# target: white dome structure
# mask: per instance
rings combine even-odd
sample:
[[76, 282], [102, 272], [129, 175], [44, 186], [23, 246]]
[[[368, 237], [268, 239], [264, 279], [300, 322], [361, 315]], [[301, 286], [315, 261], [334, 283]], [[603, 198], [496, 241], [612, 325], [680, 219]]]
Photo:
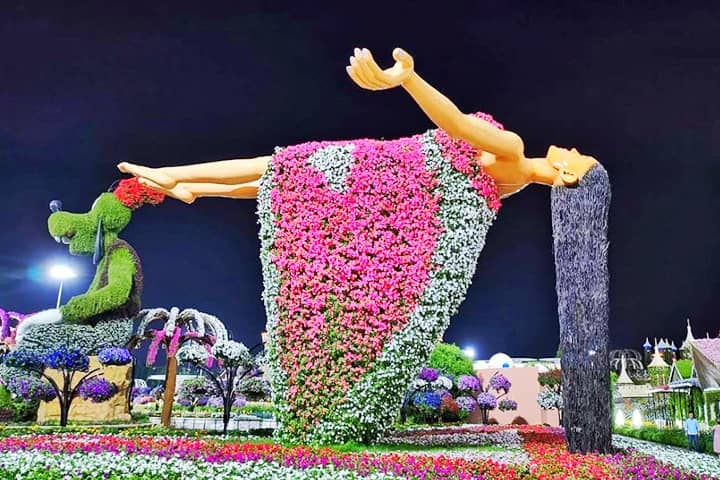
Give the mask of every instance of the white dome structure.
[[509, 368], [513, 367], [514, 363], [511, 357], [504, 353], [495, 353], [488, 361], [488, 366], [491, 368]]

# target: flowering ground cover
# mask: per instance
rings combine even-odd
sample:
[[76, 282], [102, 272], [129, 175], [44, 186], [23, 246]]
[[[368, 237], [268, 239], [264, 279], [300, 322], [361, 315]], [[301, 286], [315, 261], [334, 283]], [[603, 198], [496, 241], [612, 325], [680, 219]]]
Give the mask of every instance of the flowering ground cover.
[[[651, 455], [644, 453], [649, 446], [619, 442], [618, 446], [630, 448], [613, 455], [571, 454], [566, 451], [562, 430], [544, 427], [522, 426], [511, 428], [479, 426], [458, 428], [459, 434], [498, 433], [511, 429], [523, 439], [522, 447], [450, 447], [445, 451], [435, 446], [424, 452], [419, 446], [376, 446], [365, 450], [359, 445], [348, 448], [315, 448], [303, 446], [285, 446], [262, 440], [240, 443], [236, 440], [164, 436], [71, 433], [63, 434], [30, 434], [0, 438], [0, 479], [54, 480], [59, 479], [191, 479], [242, 478], [259, 479], [346, 479], [367, 478], [380, 480], [413, 479], [470, 479], [547, 480], [552, 479], [715, 480], [714, 473], [703, 462], [717, 461], [708, 456], [673, 466], [660, 450]], [[452, 434], [452, 428], [412, 430], [401, 435], [408, 438]], [[394, 449], [409, 449], [415, 451], [394, 451]]]
[[642, 454], [654, 457], [659, 460], [678, 467], [706, 474], [720, 477], [720, 458], [709, 454], [692, 452], [687, 449], [669, 446], [614, 434], [613, 441], [614, 446], [624, 449], [632, 449]]

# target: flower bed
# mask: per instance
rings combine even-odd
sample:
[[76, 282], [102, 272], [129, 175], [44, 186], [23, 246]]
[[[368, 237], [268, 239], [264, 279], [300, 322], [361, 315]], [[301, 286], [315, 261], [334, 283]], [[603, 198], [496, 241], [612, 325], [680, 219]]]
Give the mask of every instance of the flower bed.
[[[518, 469], [492, 461], [476, 462], [442, 456], [395, 454], [341, 453], [328, 448], [291, 447], [262, 443], [247, 443], [241, 444], [217, 442], [201, 439], [158, 437], [121, 437], [109, 435], [37, 435], [18, 437], [7, 437], [0, 440], [1, 459], [24, 455], [24, 462], [14, 463], [1, 470], [20, 468], [24, 469], [20, 478], [26, 479], [43, 478], [62, 478], [62, 476], [45, 476], [48, 456], [37, 453], [55, 454], [60, 460], [87, 457], [90, 462], [96, 455], [111, 454], [129, 466], [150, 462], [137, 460], [137, 456], [153, 455], [155, 464], [167, 463], [169, 468], [177, 461], [193, 461], [211, 464], [242, 464], [262, 462], [258, 468], [291, 468], [296, 471], [287, 476], [264, 475], [264, 470], [252, 472], [258, 475], [249, 478], [316, 478], [320, 479], [349, 478], [372, 475], [376, 478], [445, 479], [461, 479], [473, 478], [519, 480], [524, 477]], [[113, 462], [100, 464], [93, 471], [97, 476], [98, 468], [112, 469]], [[317, 476], [307, 476], [314, 469], [325, 469], [329, 474], [322, 473]], [[221, 476], [197, 476], [193, 478], [224, 478]], [[179, 476], [166, 476], [161, 478], [184, 478]], [[346, 472], [344, 477], [339, 475], [338, 471]], [[74, 476], [73, 478], [98, 478], [90, 477]]]
[[708, 475], [720, 476], [720, 458], [690, 451], [685, 448], [668, 447], [651, 442], [616, 435], [612, 438], [614, 446], [620, 448], [637, 452], [634, 456], [636, 462], [627, 462], [627, 469], [635, 474], [651, 468], [656, 471], [663, 471], [667, 467], [663, 465], [657, 465], [655, 459], [662, 461], [687, 470], [691, 470]]
[[397, 445], [444, 446], [481, 446], [490, 445], [519, 448], [522, 444], [522, 439], [517, 430], [509, 428], [484, 426], [463, 426], [465, 427], [443, 428], [413, 429], [396, 432], [381, 439], [381, 443]]
[[[240, 443], [201, 438], [138, 435], [66, 434], [38, 434], [0, 438], [0, 479], [21, 478], [29, 480], [75, 478], [124, 478], [134, 480], [142, 478], [174, 479], [187, 478], [207, 479], [224, 478], [351, 479], [360, 478], [383, 479], [468, 479], [547, 480], [552, 479], [717, 480], [712, 469], [704, 473], [691, 473], [689, 469], [700, 470], [717, 461], [708, 456], [699, 456], [684, 463], [686, 470], [665, 463], [664, 451], [653, 452], [654, 456], [630, 450], [611, 455], [585, 454], [571, 454], [566, 451], [562, 430], [535, 426], [522, 426], [515, 428], [487, 427], [436, 428], [440, 435], [449, 435], [453, 432], [496, 434], [513, 429], [522, 437], [524, 449], [512, 449], [518, 455], [510, 456], [504, 450], [491, 459], [492, 452], [468, 449], [447, 452], [375, 453], [366, 452], [348, 453], [329, 448], [313, 448], [302, 446], [286, 446], [270, 443]], [[400, 438], [432, 436], [432, 428], [399, 433]], [[502, 462], [516, 458], [517, 465], [507, 465]], [[640, 449], [643, 445], [619, 445]]]
[[259, 461], [217, 463], [207, 463], [200, 461], [190, 461], [173, 458], [159, 458], [140, 455], [127, 457], [108, 453], [78, 453], [60, 456], [47, 452], [6, 452], [0, 460], [0, 479], [47, 480], [114, 478], [137, 480], [153, 478], [168, 480], [182, 480], [191, 478], [198, 480], [214, 480], [220, 478], [242, 478], [303, 480], [307, 479], [320, 480], [353, 480], [362, 478], [372, 480], [393, 480], [399, 477], [386, 474], [372, 474], [368, 476], [345, 470], [340, 470], [332, 466], [318, 466], [300, 470], [273, 462]]

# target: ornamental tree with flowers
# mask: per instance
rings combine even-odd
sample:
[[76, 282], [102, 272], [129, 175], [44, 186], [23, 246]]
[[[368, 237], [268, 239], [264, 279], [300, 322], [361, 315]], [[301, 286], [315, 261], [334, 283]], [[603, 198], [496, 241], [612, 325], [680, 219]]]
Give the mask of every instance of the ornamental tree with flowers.
[[[176, 306], [168, 310], [161, 308], [144, 310], [139, 313], [140, 323], [136, 332], [129, 344], [129, 348], [138, 348], [142, 341], [150, 341], [146, 362], [150, 366], [156, 362], [159, 349], [164, 348], [166, 355], [165, 385], [161, 423], [169, 428], [176, 386], [177, 370], [177, 353], [182, 346], [190, 342], [209, 353], [215, 341], [228, 341], [227, 330], [222, 322], [214, 316], [192, 309], [187, 309], [180, 311]], [[210, 363], [213, 358], [206, 354], [205, 361]]]
[[487, 424], [489, 420], [489, 412], [497, 408], [503, 411], [517, 410], [517, 402], [504, 398], [509, 392], [512, 385], [508, 378], [496, 371], [490, 378], [486, 385], [480, 384], [480, 388], [476, 392], [470, 391], [469, 394], [476, 394], [476, 400], [482, 415], [482, 423]]
[[[60, 405], [60, 426], [65, 427], [67, 423], [69, 410], [73, 400], [79, 396], [97, 403], [105, 401], [114, 395], [117, 390], [113, 384], [101, 377], [101, 368], [89, 370], [89, 357], [77, 349], [70, 349], [66, 346], [60, 346], [41, 356], [26, 350], [14, 350], [5, 356], [4, 362], [7, 366], [28, 371], [36, 376], [29, 375], [26, 379], [16, 378], [11, 379], [7, 384], [8, 389], [16, 395], [41, 399], [47, 401], [57, 398]], [[47, 369], [54, 369], [60, 373], [60, 380], [57, 381], [47, 373]], [[81, 373], [85, 374], [76, 381], [76, 375]]]
[[[215, 386], [217, 391], [222, 399], [223, 415], [223, 433], [226, 435], [232, 407], [236, 400], [238, 385], [242, 380], [255, 377], [261, 374], [253, 357], [248, 349], [244, 344], [230, 340], [220, 340], [213, 345], [209, 353], [197, 343], [191, 342], [181, 347], [177, 353], [179, 361], [189, 363], [201, 370], [204, 374]], [[214, 368], [207, 365], [216, 364]], [[207, 361], [214, 358], [214, 362]]]
[[556, 409], [558, 412], [559, 423], [562, 424], [562, 410], [563, 406], [562, 391], [562, 375], [561, 370], [556, 367], [545, 372], [538, 373], [538, 382], [544, 389], [538, 394], [537, 401], [541, 408], [545, 410]]

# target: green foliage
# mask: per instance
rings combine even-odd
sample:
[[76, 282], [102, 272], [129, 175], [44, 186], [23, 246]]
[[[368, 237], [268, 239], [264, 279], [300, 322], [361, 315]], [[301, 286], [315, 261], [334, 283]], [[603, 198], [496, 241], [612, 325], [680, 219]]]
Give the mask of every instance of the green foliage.
[[39, 403], [37, 400], [29, 401], [16, 401], [12, 399], [12, 395], [4, 386], [0, 385], [0, 423], [15, 422], [20, 422], [31, 421], [35, 419]]
[[439, 343], [435, 348], [431, 355], [428, 365], [445, 373], [453, 375], [456, 378], [461, 375], [474, 375], [474, 371], [472, 361], [456, 344]]
[[715, 418], [720, 419], [720, 405], [717, 403], [720, 402], [720, 390], [715, 391], [710, 391], [705, 393], [705, 400], [708, 404], [708, 408], [709, 412], [715, 412]]
[[538, 374], [538, 383], [542, 386], [548, 389], [559, 393], [561, 391], [562, 381], [562, 373], [560, 369], [554, 368], [547, 371]]
[[103, 233], [105, 245], [111, 244], [130, 221], [132, 216], [132, 211], [121, 203], [112, 193], [103, 193], [98, 198], [89, 212], [80, 214], [61, 211], [52, 214], [48, 220], [48, 229], [51, 236], [56, 237], [70, 237], [69, 250], [72, 255], [88, 255], [93, 253], [94, 249], [97, 230], [100, 220], [102, 220]]
[[676, 366], [679, 373], [682, 377], [686, 379], [690, 377], [692, 372], [692, 364], [693, 366], [692, 360], [688, 359], [683, 359], [676, 362]]
[[[84, 294], [71, 298], [61, 309], [64, 321], [70, 323], [79, 322], [121, 306], [127, 301], [131, 292], [135, 270], [134, 259], [130, 251], [124, 248], [115, 249], [109, 256], [103, 258], [98, 267], [95, 280], [88, 291]], [[101, 288], [96, 287], [98, 278], [104, 269], [105, 263], [109, 263], [107, 285]]]
[[[638, 429], [626, 426], [620, 427], [613, 428], [614, 433], [649, 441], [684, 448], [688, 448], [688, 439], [683, 429], [669, 428], [658, 428], [649, 426]], [[700, 431], [700, 446], [702, 451], [706, 453], [713, 453], [712, 444], [712, 433]]]
[[670, 371], [670, 367], [648, 367], [648, 373], [651, 385], [656, 386], [665, 385], [668, 383], [668, 379]]

